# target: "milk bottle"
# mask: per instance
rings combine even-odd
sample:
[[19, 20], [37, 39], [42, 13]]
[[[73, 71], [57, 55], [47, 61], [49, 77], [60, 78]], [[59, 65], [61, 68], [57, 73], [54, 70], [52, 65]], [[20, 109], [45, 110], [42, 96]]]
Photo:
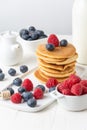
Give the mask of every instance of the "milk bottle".
[[73, 43], [75, 43], [79, 58], [78, 56], [78, 58], [77, 62], [82, 64], [86, 64], [87, 66], [87, 0], [74, 0], [74, 3], [72, 11], [72, 31], [73, 39]]

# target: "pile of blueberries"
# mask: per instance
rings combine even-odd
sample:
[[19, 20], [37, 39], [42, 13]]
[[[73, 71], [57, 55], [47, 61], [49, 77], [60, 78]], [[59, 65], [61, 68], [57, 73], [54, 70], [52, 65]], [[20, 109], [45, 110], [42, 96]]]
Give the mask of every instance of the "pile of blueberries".
[[21, 29], [19, 33], [19, 34], [22, 39], [30, 41], [44, 38], [47, 38], [47, 35], [43, 32], [45, 31], [39, 30], [37, 30], [34, 26], [30, 26], [29, 29]]
[[[24, 65], [21, 65], [20, 68], [20, 72], [23, 73], [27, 72], [28, 70], [28, 66]], [[16, 74], [16, 70], [14, 68], [10, 68], [8, 71], [8, 74], [11, 76], [15, 76]], [[5, 76], [5, 75], [0, 67], [0, 81], [4, 80]]]

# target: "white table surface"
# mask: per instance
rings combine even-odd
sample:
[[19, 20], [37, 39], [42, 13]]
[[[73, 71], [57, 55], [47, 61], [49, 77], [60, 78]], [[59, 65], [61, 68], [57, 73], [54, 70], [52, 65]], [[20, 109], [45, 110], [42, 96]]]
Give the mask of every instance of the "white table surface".
[[[87, 130], [87, 111], [85, 110], [86, 111], [77, 112], [73, 112], [67, 111], [59, 107], [58, 103], [55, 101], [54, 103], [49, 106], [45, 109], [39, 112], [35, 113], [21, 112], [23, 111], [14, 110], [10, 108], [5, 107], [1, 105], [0, 106], [0, 130]], [[31, 67], [35, 66], [36, 60], [33, 55], [30, 54], [26, 52], [24, 56], [24, 60], [23, 60], [22, 64], [27, 64]], [[66, 38], [67, 40], [71, 42], [71, 36], [60, 36], [60, 40], [62, 38]]]

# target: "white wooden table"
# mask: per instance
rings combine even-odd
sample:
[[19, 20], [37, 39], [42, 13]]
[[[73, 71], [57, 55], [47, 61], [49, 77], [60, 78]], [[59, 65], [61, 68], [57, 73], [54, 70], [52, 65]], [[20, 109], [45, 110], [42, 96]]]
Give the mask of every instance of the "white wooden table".
[[[67, 111], [59, 107], [58, 103], [55, 101], [54, 103], [49, 106], [45, 109], [39, 112], [35, 113], [22, 112], [22, 111], [15, 110], [5, 107], [4, 108], [1, 104], [0, 107], [0, 130], [87, 130], [87, 111], [75, 112], [73, 112]], [[28, 64], [30, 67], [35, 65], [36, 61], [34, 57], [26, 52], [24, 59], [22, 64]], [[60, 40], [62, 38], [67, 38], [71, 43], [71, 36], [60, 36]], [[32, 64], [31, 62], [32, 60]]]

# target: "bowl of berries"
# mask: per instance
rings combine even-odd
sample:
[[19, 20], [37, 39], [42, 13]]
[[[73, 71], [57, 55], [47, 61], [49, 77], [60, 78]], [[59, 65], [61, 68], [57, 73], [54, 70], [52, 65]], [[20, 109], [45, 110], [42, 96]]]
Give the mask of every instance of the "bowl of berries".
[[79, 76], [73, 74], [71, 75], [70, 76], [70, 77], [64, 81], [62, 83], [58, 84], [56, 88], [57, 88], [56, 91], [53, 92], [54, 94], [57, 98], [57, 100], [60, 106], [61, 106], [67, 110], [74, 111], [81, 111], [87, 109], [87, 80], [84, 80], [79, 77]]
[[28, 51], [29, 52], [35, 52], [38, 45], [39, 44], [48, 42], [47, 41], [47, 36], [44, 32], [43, 30], [37, 30], [34, 26], [30, 26], [29, 29], [22, 29], [20, 30], [18, 40], [21, 44], [25, 52], [26, 52], [26, 48]]

